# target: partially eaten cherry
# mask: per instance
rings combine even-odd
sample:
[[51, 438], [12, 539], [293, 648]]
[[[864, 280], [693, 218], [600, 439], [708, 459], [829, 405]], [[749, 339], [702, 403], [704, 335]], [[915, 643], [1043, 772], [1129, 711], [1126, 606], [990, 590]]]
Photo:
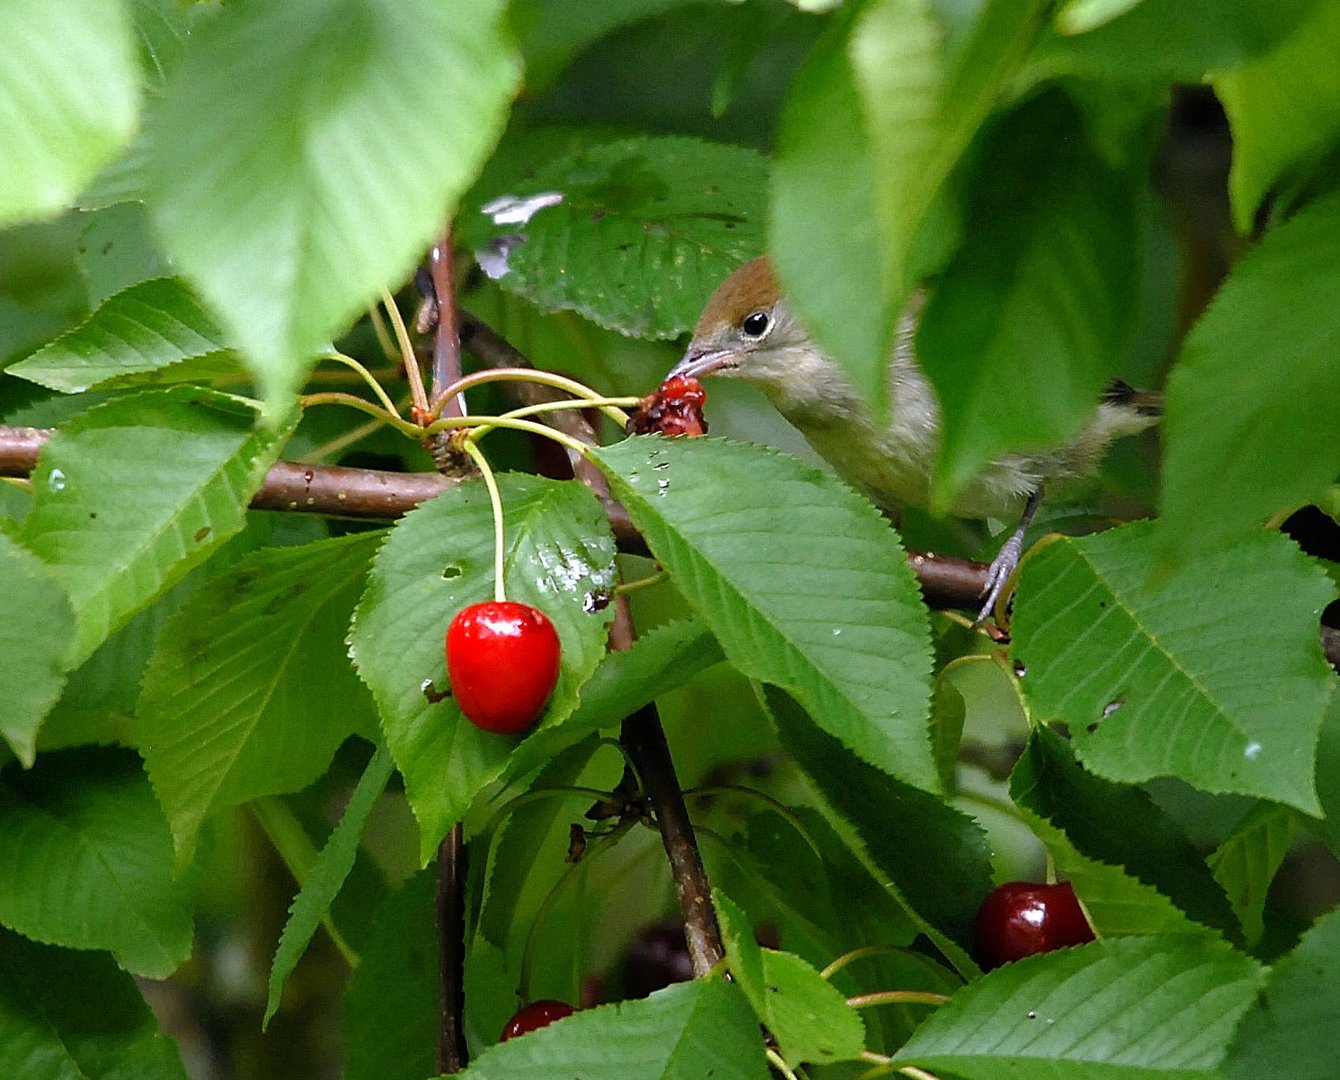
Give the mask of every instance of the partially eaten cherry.
[[979, 908], [976, 925], [977, 957], [987, 970], [1028, 956], [1095, 940], [1095, 935], [1069, 883], [1043, 884], [1015, 881], [1000, 885], [989, 893]]
[[702, 411], [707, 396], [698, 380], [685, 376], [674, 376], [667, 379], [652, 393], [641, 400], [631, 414], [627, 429], [629, 434], [659, 433], [668, 436], [698, 436], [707, 433], [707, 424]]
[[551, 620], [542, 612], [530, 605], [514, 601], [498, 600], [470, 605], [457, 613], [446, 632], [446, 662], [453, 696], [465, 717], [481, 729], [496, 733], [516, 734], [528, 729], [539, 717], [556, 684], [559, 672], [560, 642]]
[[562, 1001], [551, 999], [541, 999], [524, 1006], [513, 1015], [504, 1028], [499, 1041], [505, 1041], [529, 1033], [575, 1013], [574, 1007]]

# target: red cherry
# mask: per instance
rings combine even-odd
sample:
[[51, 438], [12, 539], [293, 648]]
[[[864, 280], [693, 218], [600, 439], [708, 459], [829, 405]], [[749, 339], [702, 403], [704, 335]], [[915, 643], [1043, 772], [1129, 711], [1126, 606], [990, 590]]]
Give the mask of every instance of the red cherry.
[[989, 893], [979, 908], [976, 926], [978, 958], [987, 970], [1024, 957], [1094, 940], [1095, 936], [1069, 882], [1050, 885], [1024, 882], [1010, 882], [998, 886]]
[[571, 1015], [576, 1011], [572, 1006], [562, 1001], [550, 999], [542, 999], [529, 1004], [517, 1011], [505, 1026], [500, 1037], [500, 1041], [506, 1041], [546, 1026], [556, 1021]]
[[446, 634], [446, 662], [453, 695], [463, 714], [476, 726], [495, 733], [516, 734], [529, 728], [540, 715], [557, 681], [559, 670], [560, 641], [552, 623], [544, 613], [526, 604], [510, 601], [493, 601], [468, 606], [456, 614]]

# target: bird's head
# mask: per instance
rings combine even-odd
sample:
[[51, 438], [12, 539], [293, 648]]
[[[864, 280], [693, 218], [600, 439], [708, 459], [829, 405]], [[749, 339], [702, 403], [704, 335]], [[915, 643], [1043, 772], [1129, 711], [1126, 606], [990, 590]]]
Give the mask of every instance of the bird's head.
[[814, 351], [812, 339], [788, 309], [766, 255], [742, 265], [720, 284], [706, 304], [684, 357], [669, 374], [699, 378], [711, 374], [734, 376], [767, 387], [794, 378], [800, 354]]
[[827, 423], [862, 412], [863, 405], [840, 367], [826, 356], [786, 303], [766, 255], [742, 265], [721, 283], [706, 304], [684, 356], [668, 375], [700, 378], [713, 374], [735, 377], [758, 386], [784, 415], [803, 430], [813, 423]]

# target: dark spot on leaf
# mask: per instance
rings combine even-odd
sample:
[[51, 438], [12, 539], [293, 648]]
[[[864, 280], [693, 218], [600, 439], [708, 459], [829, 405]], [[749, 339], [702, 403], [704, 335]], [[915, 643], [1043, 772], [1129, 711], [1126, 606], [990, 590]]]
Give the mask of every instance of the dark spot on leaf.
[[608, 589], [600, 589], [584, 595], [583, 602], [583, 610], [587, 613], [597, 613], [606, 609], [612, 601], [613, 597], [612, 591]]
[[431, 704], [436, 704], [451, 696], [451, 690], [449, 686], [442, 690], [437, 690], [431, 677], [424, 680], [421, 686], [421, 690], [426, 700]]
[[1088, 725], [1086, 729], [1088, 733], [1092, 734], [1096, 732], [1099, 726], [1098, 722], [1095, 722]]
[[89, 519], [96, 519], [98, 515], [96, 511], [89, 511]]
[[779, 988], [774, 985], [769, 985], [767, 988], [768, 991], [774, 993], [779, 993]]
[[203, 526], [194, 533], [194, 542], [199, 543], [209, 536], [212, 531], [211, 526]]
[[445, 580], [451, 580], [461, 576], [463, 572], [462, 566], [454, 565], [449, 565], [441, 572], [441, 577]]
[[591, 217], [592, 221], [600, 221], [607, 215], [607, 211], [601, 208], [597, 208], [592, 212]]
[[113, 242], [109, 240], [104, 245], [102, 249], [101, 254], [105, 256], [109, 254], [113, 247]]

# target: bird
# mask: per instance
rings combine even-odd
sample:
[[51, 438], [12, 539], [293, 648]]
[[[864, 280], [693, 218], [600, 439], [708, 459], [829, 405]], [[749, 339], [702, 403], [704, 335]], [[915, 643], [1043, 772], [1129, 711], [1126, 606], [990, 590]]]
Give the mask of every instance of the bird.
[[[929, 506], [931, 482], [940, 447], [942, 422], [938, 398], [916, 357], [916, 334], [927, 293], [916, 291], [897, 321], [889, 363], [889, 421], [880, 422], [842, 367], [826, 354], [787, 303], [767, 255], [742, 264], [717, 287], [704, 307], [683, 357], [666, 377], [730, 376], [755, 385], [834, 470], [886, 513], [895, 514], [904, 506]], [[1006, 454], [984, 465], [955, 497], [947, 511], [955, 517], [1017, 519], [1019, 523], [989, 567], [977, 624], [989, 618], [1021, 559], [1025, 534], [1040, 504], [1044, 485], [1093, 474], [1112, 440], [1144, 431], [1162, 415], [1161, 395], [1113, 381], [1076, 436], [1058, 447]]]

